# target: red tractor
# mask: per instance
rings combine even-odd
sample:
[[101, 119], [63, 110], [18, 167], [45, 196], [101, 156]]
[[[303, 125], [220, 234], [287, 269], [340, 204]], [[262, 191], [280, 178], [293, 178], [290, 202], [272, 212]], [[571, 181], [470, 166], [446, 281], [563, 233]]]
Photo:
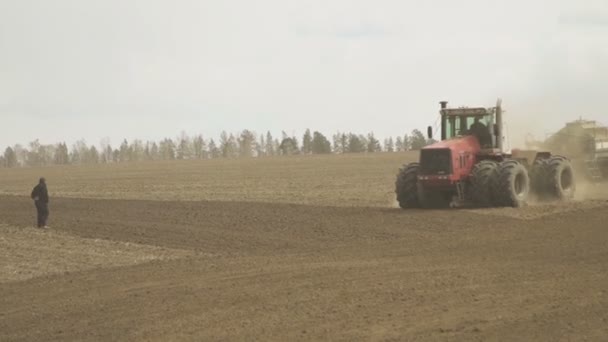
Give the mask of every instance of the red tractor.
[[[495, 108], [447, 108], [447, 102], [441, 102], [441, 141], [421, 149], [419, 162], [406, 165], [402, 168], [397, 176], [396, 187], [397, 200], [401, 208], [435, 208], [463, 206], [486, 207], [520, 207], [526, 204], [531, 196], [545, 200], [568, 200], [573, 199], [576, 187], [573, 168], [568, 158], [553, 155], [549, 152], [514, 150], [508, 153], [504, 150], [504, 139], [501, 102], [499, 99]], [[429, 140], [433, 137], [432, 127], [428, 127]]]

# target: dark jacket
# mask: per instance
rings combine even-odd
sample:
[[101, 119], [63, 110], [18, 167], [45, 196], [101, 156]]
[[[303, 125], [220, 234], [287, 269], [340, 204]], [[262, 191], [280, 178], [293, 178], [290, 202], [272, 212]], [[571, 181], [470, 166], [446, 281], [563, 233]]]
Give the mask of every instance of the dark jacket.
[[487, 126], [480, 122], [477, 122], [470, 126], [470, 133], [477, 137], [482, 148], [493, 145], [492, 144], [492, 137], [489, 131]]
[[48, 203], [49, 202], [49, 198], [47, 189], [46, 184], [41, 183], [34, 187], [34, 188], [31, 194], [31, 198], [34, 199], [37, 197], [39, 201], [43, 203]]

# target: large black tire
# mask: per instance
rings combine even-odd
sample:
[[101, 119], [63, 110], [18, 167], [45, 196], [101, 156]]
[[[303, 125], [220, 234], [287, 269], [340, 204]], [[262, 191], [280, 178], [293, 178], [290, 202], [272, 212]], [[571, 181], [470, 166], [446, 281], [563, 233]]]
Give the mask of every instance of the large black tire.
[[483, 207], [490, 207], [496, 205], [496, 202], [494, 198], [492, 187], [497, 176], [498, 164], [497, 162], [489, 160], [485, 160], [476, 164], [471, 172], [469, 192], [469, 197], [476, 206]]
[[395, 191], [399, 205], [402, 209], [416, 208], [420, 208], [420, 203], [418, 195], [418, 175], [420, 167], [418, 163], [411, 163], [411, 164], [403, 166], [398, 173], [395, 185], [396, 187]]
[[549, 159], [537, 159], [533, 164], [529, 176], [530, 180], [531, 190], [540, 199], [544, 198], [549, 190]]
[[497, 171], [497, 176], [493, 185], [493, 190], [497, 206], [514, 207], [521, 207], [526, 205], [529, 193], [530, 193], [530, 181], [528, 173], [525, 167], [519, 162], [515, 160], [506, 160], [499, 165]]
[[573, 199], [575, 194], [576, 186], [573, 167], [567, 158], [560, 156], [554, 156], [549, 159], [547, 166], [547, 190], [548, 190], [547, 194], [553, 199], [564, 201], [567, 201]]

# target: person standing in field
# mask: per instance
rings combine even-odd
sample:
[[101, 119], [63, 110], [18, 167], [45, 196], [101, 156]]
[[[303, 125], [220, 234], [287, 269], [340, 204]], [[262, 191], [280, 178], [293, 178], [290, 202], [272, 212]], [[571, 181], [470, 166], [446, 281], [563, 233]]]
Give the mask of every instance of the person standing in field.
[[49, 198], [48, 192], [46, 184], [45, 178], [40, 178], [39, 184], [34, 187], [31, 194], [31, 198], [34, 200], [37, 211], [37, 224], [38, 228], [48, 229], [47, 221], [49, 214], [48, 206]]

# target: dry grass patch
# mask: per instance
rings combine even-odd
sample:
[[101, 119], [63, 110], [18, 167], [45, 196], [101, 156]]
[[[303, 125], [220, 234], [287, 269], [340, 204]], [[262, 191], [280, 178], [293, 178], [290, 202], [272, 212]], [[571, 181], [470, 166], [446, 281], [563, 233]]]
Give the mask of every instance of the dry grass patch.
[[125, 266], [143, 263], [155, 260], [167, 260], [190, 256], [193, 252], [131, 243], [94, 239], [86, 239], [51, 230], [45, 231], [32, 228], [22, 229], [0, 224], [0, 282], [21, 281], [40, 276], [93, 269]]

